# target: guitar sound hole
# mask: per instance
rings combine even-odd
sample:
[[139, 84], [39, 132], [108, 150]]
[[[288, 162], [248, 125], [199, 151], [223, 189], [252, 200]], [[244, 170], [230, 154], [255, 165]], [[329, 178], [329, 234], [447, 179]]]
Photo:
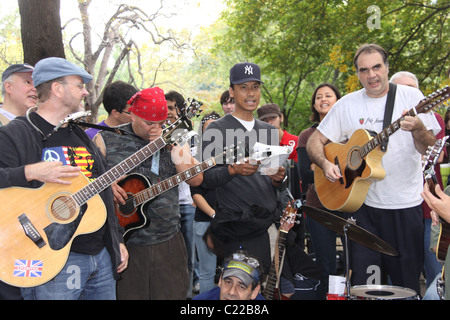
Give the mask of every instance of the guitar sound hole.
[[348, 160], [349, 167], [350, 169], [355, 170], [359, 168], [362, 162], [362, 158], [361, 158], [359, 153], [359, 149], [353, 149], [350, 153], [349, 162]]
[[69, 197], [65, 196], [63, 196], [56, 199], [55, 200], [52, 205], [51, 210], [52, 215], [58, 220], [63, 221], [68, 221], [70, 220], [76, 215], [77, 211], [77, 207], [73, 199]]

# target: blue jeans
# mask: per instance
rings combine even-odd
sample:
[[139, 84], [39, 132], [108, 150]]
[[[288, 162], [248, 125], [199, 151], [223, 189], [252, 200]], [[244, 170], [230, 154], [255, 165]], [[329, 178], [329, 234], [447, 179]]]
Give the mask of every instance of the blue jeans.
[[437, 275], [441, 273], [442, 266], [436, 257], [436, 254], [430, 250], [431, 222], [432, 224], [431, 218], [424, 219], [424, 225], [425, 229], [424, 234], [424, 265], [426, 284], [427, 289], [435, 279]]
[[193, 226], [195, 211], [195, 207], [190, 204], [180, 204], [181, 226], [181, 231], [183, 235], [185, 241], [187, 253], [188, 261], [189, 282], [189, 286], [187, 294], [187, 298], [192, 298], [192, 289], [194, 266], [194, 241]]
[[28, 288], [21, 288], [22, 294], [25, 300], [116, 300], [116, 282], [113, 276], [111, 258], [105, 247], [98, 255], [88, 255], [71, 252], [65, 265], [56, 277], [48, 282], [39, 286]]
[[208, 248], [204, 240], [203, 241], [203, 236], [210, 224], [210, 222], [200, 222], [194, 221], [194, 234], [195, 246], [197, 251], [198, 259], [198, 271], [199, 277], [200, 293], [203, 293], [211, 289], [215, 286], [214, 278], [215, 278], [217, 258], [215, 254], [210, 250]]

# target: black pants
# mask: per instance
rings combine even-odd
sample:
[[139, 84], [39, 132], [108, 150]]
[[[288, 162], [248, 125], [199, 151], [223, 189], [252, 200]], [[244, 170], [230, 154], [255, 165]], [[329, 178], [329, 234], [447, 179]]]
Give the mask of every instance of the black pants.
[[386, 284], [386, 273], [392, 285], [411, 289], [415, 290], [417, 294], [420, 294], [420, 284], [419, 280], [423, 265], [423, 245], [424, 241], [423, 236], [424, 231], [423, 218], [423, 214], [421, 206], [404, 209], [392, 210], [380, 209], [372, 208], [364, 205], [352, 215], [356, 220], [357, 225], [372, 233], [389, 244], [399, 252], [398, 256], [390, 256], [373, 250], [358, 244], [350, 240], [350, 264], [352, 271], [351, 281], [352, 285], [369, 285]]
[[21, 294], [20, 288], [11, 286], [1, 281], [0, 282], [0, 300], [23, 300], [23, 298]]

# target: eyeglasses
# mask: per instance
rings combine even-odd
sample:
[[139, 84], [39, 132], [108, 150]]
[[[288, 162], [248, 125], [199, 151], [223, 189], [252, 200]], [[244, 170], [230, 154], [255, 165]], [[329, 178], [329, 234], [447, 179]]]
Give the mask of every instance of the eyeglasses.
[[130, 115], [131, 115], [131, 112], [127, 111], [123, 111], [120, 113], [124, 113]]
[[234, 260], [246, 262], [249, 265], [255, 268], [256, 268], [260, 265], [257, 259], [245, 256], [243, 253], [234, 253], [232, 257], [233, 259]]
[[78, 89], [83, 90], [84, 87], [85, 89], [85, 84], [83, 83], [76, 83], [64, 82], [60, 82], [63, 84], [68, 84], [76, 86]]

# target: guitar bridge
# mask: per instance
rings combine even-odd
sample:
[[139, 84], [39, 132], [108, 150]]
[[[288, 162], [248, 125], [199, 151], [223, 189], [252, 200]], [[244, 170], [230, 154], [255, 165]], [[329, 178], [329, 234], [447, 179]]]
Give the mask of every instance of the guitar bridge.
[[25, 232], [25, 235], [31, 239], [36, 245], [39, 248], [41, 248], [47, 244], [45, 242], [39, 233], [31, 222], [26, 215], [27, 214], [23, 214], [18, 217], [18, 219], [22, 226]]

